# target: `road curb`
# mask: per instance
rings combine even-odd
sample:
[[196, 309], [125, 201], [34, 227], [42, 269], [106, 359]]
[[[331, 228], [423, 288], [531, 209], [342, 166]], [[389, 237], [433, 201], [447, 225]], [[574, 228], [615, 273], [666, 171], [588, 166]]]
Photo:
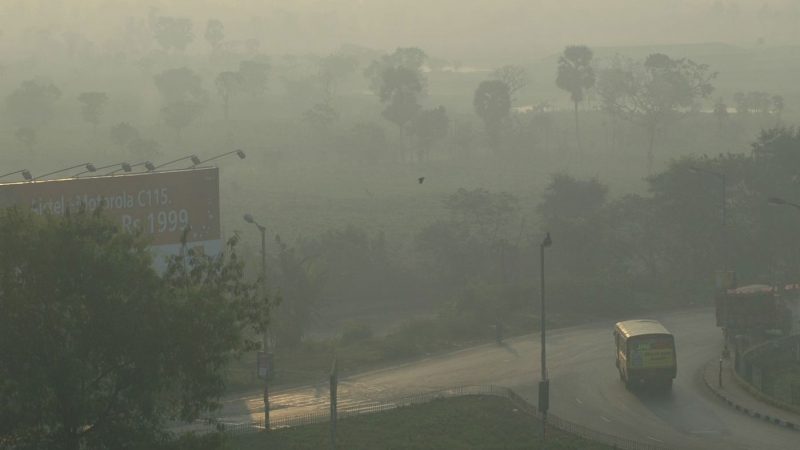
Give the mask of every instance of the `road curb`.
[[708, 367], [712, 365], [716, 366], [717, 362], [713, 360], [704, 367], [703, 378], [704, 383], [709, 390], [730, 406], [737, 410], [754, 418], [763, 420], [769, 423], [796, 431], [800, 431], [800, 424], [796, 423], [772, 416], [742, 405], [725, 395], [721, 389], [716, 388], [706, 375], [708, 371]]

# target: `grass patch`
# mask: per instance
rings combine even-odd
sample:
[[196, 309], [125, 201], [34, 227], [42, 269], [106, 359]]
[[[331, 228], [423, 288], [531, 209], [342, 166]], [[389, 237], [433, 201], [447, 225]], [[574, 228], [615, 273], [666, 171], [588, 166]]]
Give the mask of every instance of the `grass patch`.
[[[343, 419], [339, 421], [337, 437], [338, 448], [351, 450], [414, 449], [543, 449], [540, 436], [541, 424], [535, 418], [519, 410], [507, 399], [490, 396], [469, 396], [457, 398], [435, 400], [429, 403], [406, 407], [391, 411]], [[249, 434], [227, 437], [224, 449], [251, 450], [266, 448], [295, 449], [317, 449], [329, 447], [329, 423], [278, 430], [270, 433]], [[606, 449], [610, 447], [582, 439], [553, 429], [548, 429], [547, 449]]]

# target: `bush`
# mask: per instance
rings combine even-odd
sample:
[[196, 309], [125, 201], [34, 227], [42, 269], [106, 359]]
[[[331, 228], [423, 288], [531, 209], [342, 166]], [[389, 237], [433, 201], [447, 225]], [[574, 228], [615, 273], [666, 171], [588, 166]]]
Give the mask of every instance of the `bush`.
[[348, 345], [352, 343], [368, 340], [373, 336], [373, 330], [368, 324], [350, 321], [344, 324], [340, 341], [342, 345]]

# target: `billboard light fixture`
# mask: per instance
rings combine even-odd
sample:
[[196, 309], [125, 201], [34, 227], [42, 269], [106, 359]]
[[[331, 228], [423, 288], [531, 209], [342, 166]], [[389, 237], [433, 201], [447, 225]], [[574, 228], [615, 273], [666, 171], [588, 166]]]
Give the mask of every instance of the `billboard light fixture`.
[[51, 175], [83, 167], [88, 172], [94, 172], [97, 170], [92, 163], [84, 163], [65, 168], [54, 171], [32, 178], [32, 181], [40, 180]]
[[26, 169], [23, 169], [19, 170], [0, 175], [0, 179], [11, 175], [19, 174], [18, 173], [22, 175], [24, 179], [29, 181], [33, 179], [33, 178], [30, 172]]
[[235, 150], [231, 151], [200, 161], [199, 158], [196, 162], [194, 159], [192, 160], [194, 164], [193, 167], [211, 161], [221, 158], [228, 155], [235, 154], [241, 159], [245, 159], [246, 155], [244, 151], [240, 149]]

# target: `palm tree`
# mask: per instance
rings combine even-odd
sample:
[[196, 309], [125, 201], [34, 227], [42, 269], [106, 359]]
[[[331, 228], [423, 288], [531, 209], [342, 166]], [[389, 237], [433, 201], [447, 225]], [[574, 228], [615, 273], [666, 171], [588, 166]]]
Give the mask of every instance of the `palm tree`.
[[593, 52], [587, 47], [582, 45], [580, 46], [567, 46], [559, 59], [556, 85], [560, 88], [570, 93], [571, 99], [574, 105], [576, 135], [579, 151], [581, 151], [581, 142], [579, 128], [578, 109], [578, 105], [584, 98], [586, 89], [593, 87], [595, 82], [595, 75], [591, 63]]

